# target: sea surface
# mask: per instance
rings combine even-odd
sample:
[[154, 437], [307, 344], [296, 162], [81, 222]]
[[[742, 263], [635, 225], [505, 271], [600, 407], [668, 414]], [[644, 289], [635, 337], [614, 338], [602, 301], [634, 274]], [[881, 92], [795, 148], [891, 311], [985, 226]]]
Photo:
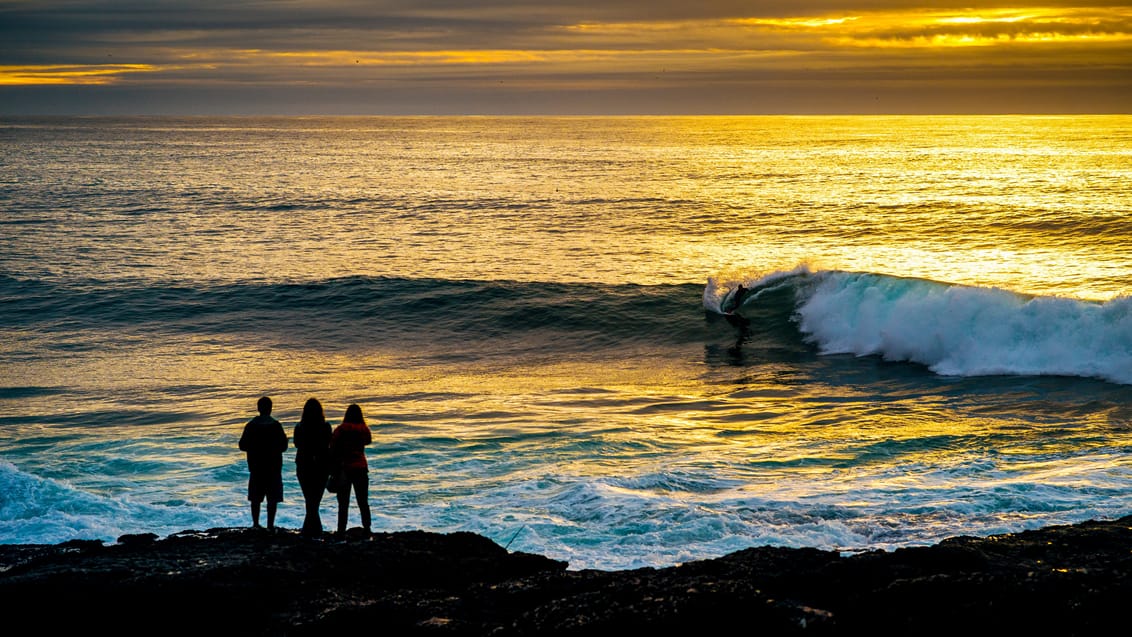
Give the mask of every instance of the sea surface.
[[[264, 394], [290, 434], [306, 398], [319, 397], [334, 424], [351, 402], [360, 404], [376, 439], [368, 451], [375, 530], [473, 531], [510, 548], [568, 560], [572, 569], [664, 566], [759, 545], [809, 546], [850, 552], [927, 544], [958, 534], [985, 535], [1129, 514], [1132, 505], [1132, 116], [1000, 117], [491, 118], [0, 118], [0, 543], [47, 543], [250, 524], [239, 434]], [[288, 449], [279, 524], [298, 529], [304, 510]], [[722, 315], [720, 301], [741, 282], [752, 289], [734, 316]], [[338, 507], [324, 499], [323, 522], [330, 529]]]

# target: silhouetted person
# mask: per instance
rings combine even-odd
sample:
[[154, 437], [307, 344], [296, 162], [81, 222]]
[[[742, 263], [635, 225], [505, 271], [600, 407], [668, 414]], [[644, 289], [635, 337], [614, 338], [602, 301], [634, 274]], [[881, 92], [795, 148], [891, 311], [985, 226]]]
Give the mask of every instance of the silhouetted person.
[[743, 284], [739, 284], [730, 299], [725, 303], [725, 307], [721, 308], [725, 315], [731, 315], [739, 309], [749, 291]]
[[741, 347], [744, 341], [750, 336], [750, 320], [738, 313], [738, 311], [750, 290], [740, 283], [734, 293], [721, 309], [723, 310], [725, 319], [737, 330], [737, 336], [735, 344], [729, 351], [733, 356], [741, 354]]
[[249, 471], [248, 496], [254, 528], [260, 528], [260, 509], [262, 501], [267, 499], [267, 528], [273, 531], [277, 506], [283, 499], [282, 470], [282, 455], [288, 445], [288, 439], [281, 424], [270, 416], [272, 409], [272, 400], [267, 397], [261, 397], [256, 405], [260, 414], [246, 424], [239, 442], [239, 449], [246, 452]]
[[371, 520], [368, 499], [368, 467], [364, 447], [372, 443], [371, 431], [365, 423], [361, 409], [357, 404], [352, 404], [347, 408], [342, 422], [332, 433], [331, 448], [334, 461], [338, 463], [345, 477], [344, 483], [339, 486], [337, 494], [339, 508], [338, 512], [337, 529], [338, 534], [344, 534], [347, 526], [350, 491], [352, 486], [355, 493], [363, 527], [367, 532], [371, 531]]
[[332, 434], [332, 427], [326, 420], [321, 403], [314, 397], [305, 402], [300, 422], [295, 427], [293, 433], [293, 443], [296, 450], [295, 457], [296, 473], [305, 501], [306, 511], [302, 531], [303, 535], [320, 536], [323, 530], [319, 510], [327, 479], [331, 469], [330, 441]]

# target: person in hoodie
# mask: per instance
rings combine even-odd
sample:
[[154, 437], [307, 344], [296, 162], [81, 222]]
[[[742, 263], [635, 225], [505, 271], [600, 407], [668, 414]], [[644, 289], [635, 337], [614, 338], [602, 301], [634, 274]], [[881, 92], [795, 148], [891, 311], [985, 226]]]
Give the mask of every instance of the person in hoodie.
[[260, 521], [261, 504], [266, 498], [267, 504], [267, 529], [273, 531], [278, 503], [283, 500], [282, 468], [282, 455], [288, 445], [288, 439], [281, 423], [270, 416], [273, 407], [271, 399], [265, 396], [259, 399], [257, 406], [259, 414], [245, 425], [239, 444], [239, 449], [245, 452], [249, 471], [248, 496], [254, 528], [261, 528]]
[[368, 501], [368, 467], [364, 447], [372, 443], [372, 434], [365, 422], [360, 406], [352, 404], [347, 408], [342, 422], [333, 432], [330, 445], [332, 456], [345, 478], [337, 489], [338, 509], [337, 531], [340, 536], [344, 535], [347, 526], [349, 502], [351, 487], [355, 493], [363, 527], [367, 532], [371, 532], [371, 519]]

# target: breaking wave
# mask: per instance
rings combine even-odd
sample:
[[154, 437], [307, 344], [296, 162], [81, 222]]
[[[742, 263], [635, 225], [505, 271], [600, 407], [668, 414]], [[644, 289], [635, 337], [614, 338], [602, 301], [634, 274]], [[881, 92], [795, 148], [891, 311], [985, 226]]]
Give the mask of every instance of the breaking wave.
[[[1095, 378], [1122, 384], [1132, 384], [1132, 298], [1120, 297], [1101, 303], [1068, 298], [1025, 295], [1002, 289], [975, 287], [872, 273], [833, 271], [814, 272], [801, 268], [793, 271], [773, 273], [749, 284], [750, 290], [739, 311], [745, 316], [788, 315], [805, 340], [824, 354], [878, 355], [886, 360], [920, 363], [937, 374], [959, 376], [1016, 375], [1053, 375]], [[704, 309], [719, 312], [719, 303], [734, 286], [710, 280], [704, 291]]]

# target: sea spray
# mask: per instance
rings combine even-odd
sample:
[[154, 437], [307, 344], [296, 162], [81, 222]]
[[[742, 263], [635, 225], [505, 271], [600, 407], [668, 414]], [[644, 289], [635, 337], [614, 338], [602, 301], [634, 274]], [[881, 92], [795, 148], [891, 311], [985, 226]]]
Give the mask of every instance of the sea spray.
[[1132, 299], [1123, 296], [1103, 303], [1055, 297], [1032, 297], [994, 288], [981, 288], [866, 273], [822, 272], [799, 287], [798, 328], [825, 354], [879, 355], [886, 360], [917, 362], [940, 374], [962, 376], [1008, 375], [1055, 375], [1091, 377], [1132, 385]]

